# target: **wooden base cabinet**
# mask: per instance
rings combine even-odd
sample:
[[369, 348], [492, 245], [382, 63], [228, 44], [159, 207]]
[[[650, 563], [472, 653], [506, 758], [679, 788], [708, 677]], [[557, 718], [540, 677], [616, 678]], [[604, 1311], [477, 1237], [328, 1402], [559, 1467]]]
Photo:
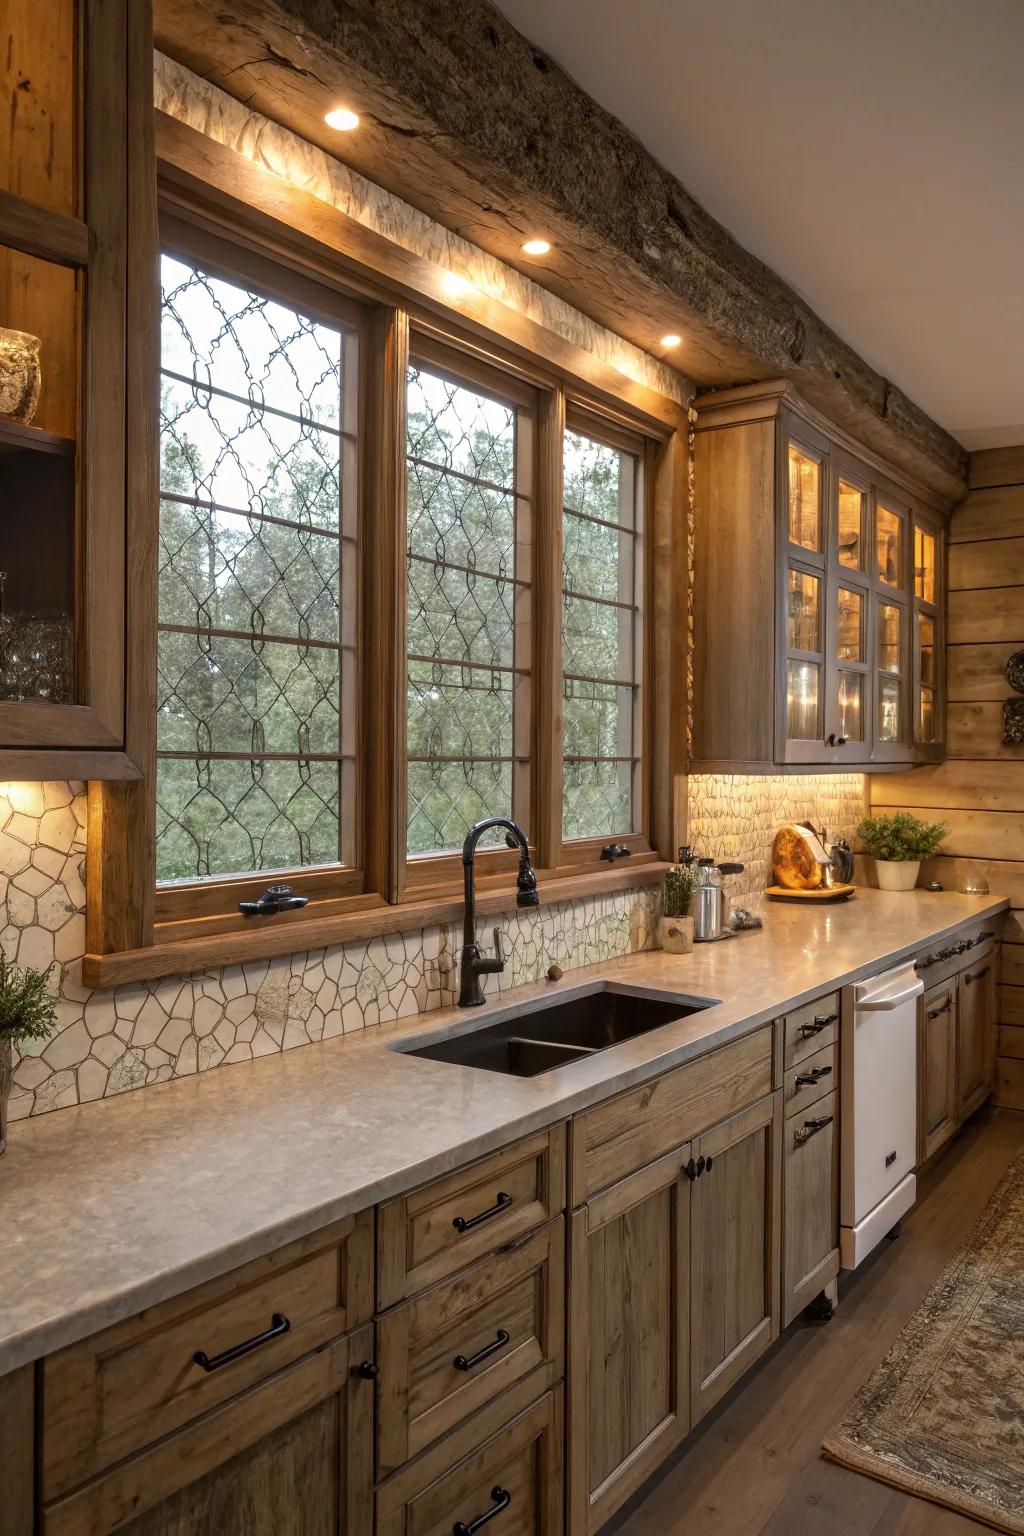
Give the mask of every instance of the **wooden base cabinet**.
[[373, 1386], [355, 1370], [360, 1361], [372, 1358], [372, 1327], [366, 1326], [269, 1378], [141, 1454], [120, 1463], [78, 1491], [41, 1510], [41, 1536], [103, 1536], [116, 1531], [126, 1536], [305, 1536], [370, 1536], [372, 1526]]
[[780, 1265], [782, 1092], [778, 1090], [592, 1197], [572, 1215], [569, 1323], [569, 1529], [573, 1536], [591, 1536], [656, 1469], [690, 1429], [777, 1337], [780, 1327]]
[[591, 1199], [572, 1215], [569, 1329], [570, 1353], [570, 1530], [577, 1536], [597, 1530], [662, 1462], [689, 1429], [689, 1283], [691, 1182], [684, 1172], [692, 1152], [685, 1144]]
[[986, 1100], [992, 1089], [994, 1077], [996, 1001], [995, 982], [996, 956], [993, 952], [966, 967], [959, 975], [957, 1005], [958, 1020], [957, 1087], [959, 1116], [962, 1121]]
[[780, 1302], [782, 1091], [777, 1091], [696, 1139], [693, 1147], [698, 1176], [693, 1181], [691, 1201], [691, 1418], [693, 1425], [723, 1396], [780, 1333]]
[[840, 1264], [838, 1237], [839, 1174], [838, 1095], [835, 1091], [817, 1099], [810, 1108], [785, 1119], [783, 1141], [783, 1181], [784, 1201], [782, 1326], [787, 1327], [838, 1275]]
[[942, 1147], [956, 1132], [960, 1119], [957, 1088], [957, 1009], [958, 981], [954, 978], [927, 991], [922, 998], [918, 1036], [919, 1050], [918, 1099], [918, 1162], [924, 1162]]

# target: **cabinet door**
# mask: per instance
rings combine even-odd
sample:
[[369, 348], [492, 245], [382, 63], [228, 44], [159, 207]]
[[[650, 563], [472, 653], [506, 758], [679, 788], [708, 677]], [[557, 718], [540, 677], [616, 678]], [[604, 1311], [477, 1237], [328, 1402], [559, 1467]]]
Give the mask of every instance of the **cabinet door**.
[[779, 501], [779, 643], [778, 666], [781, 685], [778, 698], [777, 755], [785, 763], [820, 762], [826, 759], [825, 736], [826, 692], [825, 641], [826, 615], [826, 553], [829, 521], [827, 506], [829, 443], [805, 423], [787, 412], [782, 416]]
[[701, 1136], [695, 1146], [696, 1165], [704, 1170], [694, 1181], [691, 1196], [691, 1420], [695, 1424], [727, 1391], [778, 1335], [780, 1324], [780, 1262], [782, 1095], [780, 1090]]
[[128, 1460], [42, 1511], [41, 1536], [104, 1536], [116, 1530], [123, 1536], [299, 1536], [369, 1536], [372, 1523], [372, 1384], [354, 1372], [358, 1362], [372, 1357], [372, 1330], [369, 1326], [311, 1355], [246, 1392], [151, 1449]]
[[918, 1157], [922, 1163], [937, 1151], [955, 1133], [959, 1117], [957, 1087], [957, 984], [955, 978], [928, 990], [922, 998], [919, 1030]]
[[864, 763], [868, 758], [871, 731], [870, 613], [871, 503], [870, 475], [864, 465], [832, 448], [827, 573], [825, 741], [830, 762]]
[[945, 709], [944, 629], [943, 624], [945, 589], [944, 579], [945, 541], [941, 525], [920, 514], [914, 516], [913, 619], [913, 696], [912, 723], [915, 760], [924, 762], [941, 760], [944, 753]]
[[783, 1195], [784, 1201], [783, 1304], [782, 1326], [787, 1326], [839, 1272], [838, 1221], [838, 1140], [836, 1119], [837, 1095], [833, 1091], [785, 1121], [783, 1137]]
[[989, 1095], [993, 1082], [994, 1058], [995, 978], [993, 955], [964, 970], [958, 978], [958, 1054], [957, 1077], [958, 1111], [961, 1120], [973, 1112]]
[[593, 1198], [572, 1216], [569, 1324], [570, 1531], [576, 1536], [597, 1530], [663, 1460], [689, 1428], [689, 1181], [681, 1171], [691, 1155], [684, 1145]]
[[878, 485], [875, 496], [871, 567], [873, 596], [871, 622], [874, 651], [874, 703], [871, 760], [887, 763], [912, 760], [912, 657], [910, 580], [912, 535], [911, 510], [885, 485]]

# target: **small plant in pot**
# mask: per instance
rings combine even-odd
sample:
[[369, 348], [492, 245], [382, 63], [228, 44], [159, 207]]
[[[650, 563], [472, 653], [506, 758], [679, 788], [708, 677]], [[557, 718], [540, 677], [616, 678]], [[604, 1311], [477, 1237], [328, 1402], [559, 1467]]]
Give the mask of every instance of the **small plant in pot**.
[[694, 920], [689, 914], [690, 904], [696, 885], [695, 865], [677, 865], [668, 871], [665, 878], [660, 934], [662, 950], [671, 953], [689, 953], [693, 946]]
[[8, 1101], [13, 1077], [13, 1047], [24, 1043], [45, 1040], [53, 1031], [56, 1021], [56, 1001], [46, 986], [53, 966], [42, 972], [29, 967], [17, 968], [0, 952], [0, 1154], [6, 1146]]
[[906, 812], [864, 819], [856, 830], [866, 852], [874, 858], [879, 888], [889, 890], [912, 890], [916, 885], [922, 860], [936, 852], [948, 830], [947, 823], [925, 823]]

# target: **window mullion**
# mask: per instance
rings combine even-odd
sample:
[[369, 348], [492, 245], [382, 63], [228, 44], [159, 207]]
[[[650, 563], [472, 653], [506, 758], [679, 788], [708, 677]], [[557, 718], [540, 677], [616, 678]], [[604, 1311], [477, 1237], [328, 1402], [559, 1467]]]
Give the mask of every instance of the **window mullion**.
[[537, 558], [534, 570], [534, 600], [536, 605], [534, 671], [534, 781], [532, 831], [540, 866], [555, 869], [561, 862], [563, 772], [562, 643], [563, 529], [562, 525], [563, 443], [565, 424], [565, 396], [561, 387], [543, 395], [539, 408], [535, 516]]
[[406, 800], [406, 660], [405, 552], [406, 538], [406, 381], [409, 351], [409, 318], [404, 309], [379, 310], [370, 329], [366, 378], [367, 447], [373, 450], [367, 461], [366, 496], [368, 536], [363, 541], [362, 625], [364, 664], [363, 710], [360, 735], [364, 748], [364, 825], [366, 888], [393, 903], [403, 899], [406, 881], [405, 836]]

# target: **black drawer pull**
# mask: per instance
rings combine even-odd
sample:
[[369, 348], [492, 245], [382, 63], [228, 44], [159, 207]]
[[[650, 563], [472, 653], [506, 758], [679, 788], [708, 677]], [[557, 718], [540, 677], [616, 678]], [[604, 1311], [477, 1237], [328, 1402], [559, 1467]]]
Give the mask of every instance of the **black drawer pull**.
[[814, 1067], [810, 1072], [797, 1075], [795, 1082], [795, 1086], [812, 1086], [825, 1077], [831, 1074], [834, 1068], [830, 1065]]
[[484, 1346], [474, 1354], [468, 1357], [462, 1354], [457, 1355], [453, 1360], [453, 1365], [456, 1370], [467, 1372], [500, 1350], [510, 1342], [510, 1335], [505, 1329], [501, 1328], [492, 1342]]
[[964, 979], [965, 985], [983, 979], [989, 972], [989, 967], [987, 965], [980, 970], [975, 972], [966, 971], [964, 974]]
[[927, 1011], [927, 1019], [932, 1020], [938, 1018], [943, 1014], [951, 1011], [952, 1003], [951, 997], [947, 995], [945, 1001], [934, 1008]]
[[691, 1157], [686, 1165], [683, 1166], [682, 1170], [691, 1181], [694, 1181], [702, 1175], [706, 1169], [711, 1168], [711, 1159], [700, 1156], [696, 1163], [692, 1157]]
[[499, 1192], [494, 1205], [475, 1216], [470, 1218], [458, 1216], [452, 1220], [452, 1226], [458, 1233], [464, 1233], [487, 1221], [512, 1204], [512, 1197], [504, 1192]]
[[795, 1131], [794, 1138], [796, 1145], [801, 1145], [827, 1126], [832, 1123], [834, 1117], [830, 1115], [805, 1120], [802, 1128]]
[[805, 1023], [800, 1026], [801, 1037], [808, 1038], [818, 1034], [828, 1026], [839, 1022], [839, 1014], [835, 1014], [827, 1016], [815, 1016], [812, 1022]]
[[511, 1501], [511, 1494], [499, 1486], [491, 1489], [491, 1497], [494, 1502], [489, 1510], [467, 1523], [460, 1521], [455, 1522], [452, 1528], [452, 1536], [473, 1536], [486, 1524], [510, 1505]]
[[193, 1362], [208, 1373], [213, 1372], [242, 1358], [264, 1344], [287, 1333], [290, 1329], [290, 1320], [282, 1314], [276, 1312], [272, 1317], [271, 1325], [268, 1330], [218, 1354], [211, 1357], [204, 1351], [200, 1350], [193, 1355]]

